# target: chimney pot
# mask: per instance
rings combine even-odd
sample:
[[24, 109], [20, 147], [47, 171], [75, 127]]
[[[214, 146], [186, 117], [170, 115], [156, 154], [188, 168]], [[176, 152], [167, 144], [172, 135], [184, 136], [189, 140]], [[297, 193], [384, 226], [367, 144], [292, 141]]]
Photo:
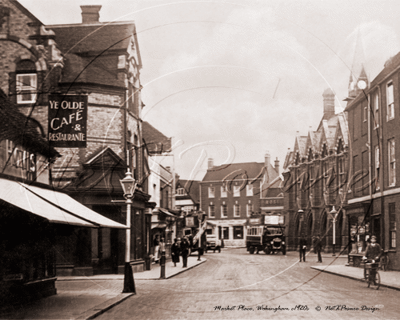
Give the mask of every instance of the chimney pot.
[[82, 23], [85, 24], [95, 23], [99, 22], [99, 16], [100, 18], [99, 12], [102, 6], [100, 5], [81, 5], [82, 15]]
[[208, 158], [208, 169], [212, 169], [214, 166], [213, 162], [213, 158]]
[[276, 171], [279, 175], [279, 163], [280, 163], [278, 159], [278, 158], [277, 156], [275, 162], [274, 160], [275, 168]]
[[269, 166], [270, 164], [270, 155], [269, 151], [266, 151], [265, 156], [265, 167]]

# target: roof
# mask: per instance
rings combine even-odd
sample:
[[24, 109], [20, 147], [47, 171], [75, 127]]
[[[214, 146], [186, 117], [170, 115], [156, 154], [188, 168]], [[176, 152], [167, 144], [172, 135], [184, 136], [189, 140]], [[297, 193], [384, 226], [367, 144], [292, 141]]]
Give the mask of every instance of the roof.
[[143, 138], [146, 144], [149, 154], [160, 154], [164, 152], [171, 152], [171, 138], [166, 137], [166, 136], [147, 122], [143, 120], [142, 127], [142, 132]]
[[110, 50], [122, 50], [126, 51], [130, 43], [130, 40], [135, 31], [135, 26], [133, 21], [128, 21], [124, 22], [113, 22], [103, 23], [81, 24], [59, 25], [48, 25], [47, 28], [51, 29], [55, 32], [56, 36], [55, 40], [59, 49], [65, 54], [70, 53], [82, 54], [83, 53], [94, 52], [101, 53]]
[[[200, 203], [199, 181], [193, 180], [188, 180], [178, 179], [176, 187], [180, 187], [185, 189], [188, 196], [192, 199], [194, 203]], [[177, 195], [176, 197], [178, 198], [184, 197], [184, 196]]]
[[118, 77], [118, 72], [117, 68], [118, 58], [116, 55], [110, 56], [88, 57], [84, 57], [74, 54], [65, 54], [64, 67], [62, 71], [62, 77], [59, 83], [95, 83], [97, 84], [119, 86], [124, 87], [124, 80]]
[[13, 141], [14, 143], [22, 146], [32, 153], [38, 153], [51, 159], [61, 155], [52, 147], [50, 147], [48, 141], [39, 134], [40, 129], [40, 125], [34, 120], [23, 115], [11, 101], [8, 98], [2, 90], [0, 90], [0, 141], [7, 139]]
[[247, 163], [235, 163], [218, 166], [214, 166], [213, 168], [207, 170], [207, 172], [202, 181], [202, 182], [211, 181], [218, 181], [240, 179], [244, 179], [241, 177], [245, 174], [247, 179], [263, 178], [263, 173], [267, 170], [266, 172], [270, 179], [274, 179], [277, 174], [276, 170], [273, 168], [271, 164], [265, 168], [265, 163], [249, 162]]
[[377, 75], [371, 83], [371, 88], [383, 81], [394, 69], [400, 65], [400, 52], [394, 56], [387, 60], [382, 71]]

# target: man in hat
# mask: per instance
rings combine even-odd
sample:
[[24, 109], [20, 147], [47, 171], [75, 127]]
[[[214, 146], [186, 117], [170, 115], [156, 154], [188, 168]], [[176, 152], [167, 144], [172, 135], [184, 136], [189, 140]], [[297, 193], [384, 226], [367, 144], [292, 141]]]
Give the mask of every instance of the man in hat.
[[[382, 254], [382, 250], [381, 246], [377, 243], [377, 239], [375, 235], [372, 235], [370, 242], [368, 245], [364, 257], [362, 258], [368, 260], [366, 261], [371, 261], [373, 264], [378, 263]], [[375, 279], [376, 268], [371, 268], [370, 275], [372, 279]]]

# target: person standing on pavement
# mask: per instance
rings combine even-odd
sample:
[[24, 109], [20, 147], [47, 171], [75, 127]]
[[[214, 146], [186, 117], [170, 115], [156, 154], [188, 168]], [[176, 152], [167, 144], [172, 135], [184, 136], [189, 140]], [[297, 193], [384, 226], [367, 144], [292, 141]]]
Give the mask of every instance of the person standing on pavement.
[[189, 252], [189, 243], [186, 237], [184, 237], [182, 241], [180, 246], [182, 258], [183, 258], [183, 268], [186, 268], [187, 266], [187, 260]]
[[175, 237], [174, 242], [171, 247], [172, 262], [173, 262], [175, 267], [176, 267], [176, 263], [179, 263], [180, 245], [178, 243], [178, 239], [176, 238]]
[[306, 262], [305, 257], [306, 252], [307, 248], [307, 241], [305, 237], [303, 236], [302, 235], [299, 242], [299, 246], [300, 260], [299, 262], [301, 262], [303, 258], [303, 262]]
[[154, 259], [155, 263], [158, 263], [159, 259], [159, 252], [160, 248], [159, 243], [160, 243], [159, 239], [159, 235], [156, 235], [153, 242], [154, 248]]
[[322, 241], [319, 234], [317, 234], [314, 244], [314, 248], [318, 256], [318, 263], [322, 263], [321, 250], [322, 252]]

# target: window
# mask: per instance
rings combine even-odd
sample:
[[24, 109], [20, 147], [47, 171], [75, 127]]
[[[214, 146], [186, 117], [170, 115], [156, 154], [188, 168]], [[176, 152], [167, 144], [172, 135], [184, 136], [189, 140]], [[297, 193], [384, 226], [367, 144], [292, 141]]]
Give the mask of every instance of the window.
[[233, 229], [233, 238], [236, 239], [243, 239], [243, 226], [234, 226]]
[[393, 82], [391, 82], [387, 84], [387, 91], [386, 89], [387, 95], [386, 99], [387, 101], [387, 120], [390, 120], [394, 118], [394, 95], [393, 86]]
[[388, 171], [389, 177], [389, 186], [394, 186], [396, 182], [396, 178], [395, 175], [396, 171], [395, 164], [395, 141], [393, 137], [392, 139], [388, 140], [388, 148], [389, 168], [389, 173]]
[[213, 205], [209, 205], [209, 217], [211, 218], [215, 218], [215, 206]]
[[221, 216], [222, 218], [226, 218], [228, 216], [227, 211], [227, 205], [225, 204], [224, 203], [221, 207]]
[[176, 192], [177, 195], [186, 195], [186, 192], [184, 188], [178, 188]]
[[253, 184], [247, 184], [246, 187], [246, 196], [253, 196]]
[[234, 197], [240, 197], [240, 186], [233, 186]]
[[345, 182], [345, 178], [344, 165], [344, 160], [343, 156], [342, 156], [338, 158], [338, 164], [339, 182], [339, 187], [342, 187]]
[[380, 159], [379, 146], [375, 146], [375, 189], [378, 190], [379, 190], [380, 186], [379, 185], [379, 179], [380, 163]]
[[390, 248], [396, 248], [396, 220], [395, 207], [395, 203], [389, 203], [389, 238], [390, 236], [389, 242]]
[[247, 204], [246, 211], [248, 217], [250, 217], [252, 212], [253, 212], [253, 204]]
[[239, 204], [235, 204], [234, 207], [234, 217], [240, 217], [240, 206]]
[[378, 93], [377, 93], [373, 95], [373, 101], [374, 117], [373, 122], [374, 120], [374, 129], [378, 128], [379, 126], [379, 98]]
[[214, 198], [215, 196], [215, 188], [213, 187], [209, 187], [208, 190], [209, 198]]
[[33, 103], [36, 101], [37, 81], [37, 75], [35, 74], [17, 74], [16, 77], [17, 100], [18, 105], [19, 104], [28, 103]]
[[227, 190], [226, 185], [222, 185], [221, 188], [221, 197], [227, 197]]

